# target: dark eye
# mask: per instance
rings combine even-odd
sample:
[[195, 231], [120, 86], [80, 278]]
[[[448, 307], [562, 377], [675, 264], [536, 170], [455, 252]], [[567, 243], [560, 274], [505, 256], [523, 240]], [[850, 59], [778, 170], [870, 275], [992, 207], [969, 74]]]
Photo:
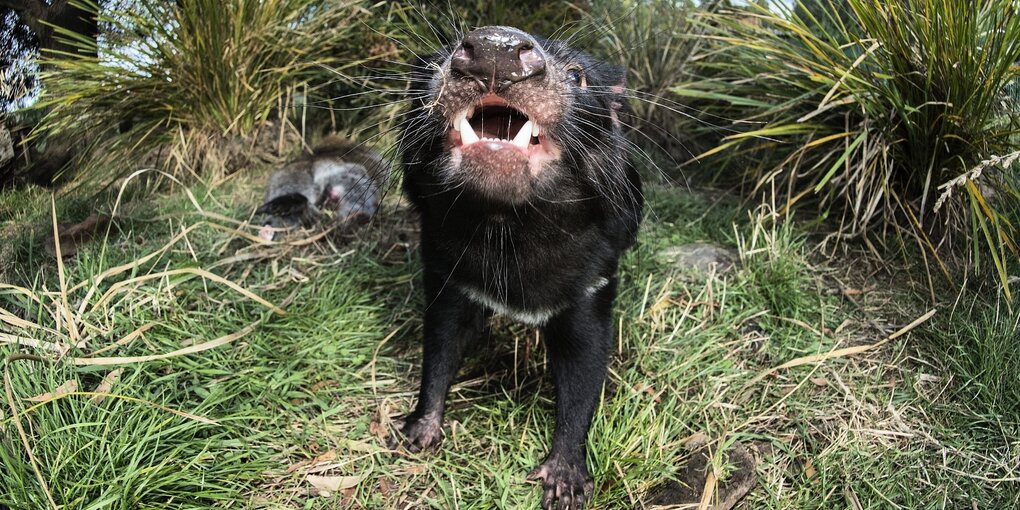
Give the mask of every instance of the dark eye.
[[575, 68], [571, 68], [566, 70], [567, 77], [571, 82], [578, 85], [582, 85], [584, 80], [584, 76], [581, 70]]

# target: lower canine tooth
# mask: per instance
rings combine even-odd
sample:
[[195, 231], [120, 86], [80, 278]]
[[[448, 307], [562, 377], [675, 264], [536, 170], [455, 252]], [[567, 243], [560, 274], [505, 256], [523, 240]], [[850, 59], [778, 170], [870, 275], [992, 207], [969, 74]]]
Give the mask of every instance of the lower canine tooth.
[[523, 149], [527, 149], [530, 144], [530, 141], [534, 127], [533, 121], [528, 121], [521, 127], [511, 143]]

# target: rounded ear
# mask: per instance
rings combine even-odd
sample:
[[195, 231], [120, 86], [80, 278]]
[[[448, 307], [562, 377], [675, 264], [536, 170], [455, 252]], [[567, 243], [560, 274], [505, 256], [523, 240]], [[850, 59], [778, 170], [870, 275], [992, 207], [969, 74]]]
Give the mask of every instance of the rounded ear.
[[614, 96], [610, 102], [610, 116], [614, 125], [619, 128], [623, 128], [619, 116], [621, 111], [624, 110], [625, 103], [623, 95], [626, 87], [626, 74], [627, 70], [624, 66], [618, 65], [614, 65], [610, 67], [609, 75], [610, 90]]
[[612, 92], [619, 95], [623, 93], [626, 87], [626, 80], [627, 68], [621, 65], [613, 65], [610, 69], [609, 76], [610, 78], [609, 83], [611, 83], [610, 87]]

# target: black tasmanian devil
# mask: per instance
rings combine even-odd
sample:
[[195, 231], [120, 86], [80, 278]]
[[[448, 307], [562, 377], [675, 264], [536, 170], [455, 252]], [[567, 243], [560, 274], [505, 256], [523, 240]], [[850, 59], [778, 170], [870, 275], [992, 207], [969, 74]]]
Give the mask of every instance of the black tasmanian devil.
[[616, 292], [618, 259], [634, 242], [641, 218], [642, 200], [639, 177], [628, 161], [618, 113], [623, 106], [624, 68], [602, 62], [559, 41], [543, 39], [510, 27], [492, 26], [473, 30], [451, 48], [413, 63], [420, 78], [410, 85], [415, 100], [403, 118], [401, 140], [404, 168], [404, 190], [420, 215], [425, 299], [423, 371], [417, 408], [405, 418], [401, 431], [404, 446], [413, 451], [436, 446], [441, 439], [446, 395], [468, 343], [479, 337], [489, 315], [496, 313], [541, 328], [556, 391], [556, 422], [551, 452], [528, 477], [543, 482], [543, 508], [583, 508], [594, 484], [585, 464], [587, 434], [606, 374], [613, 333], [612, 307]]

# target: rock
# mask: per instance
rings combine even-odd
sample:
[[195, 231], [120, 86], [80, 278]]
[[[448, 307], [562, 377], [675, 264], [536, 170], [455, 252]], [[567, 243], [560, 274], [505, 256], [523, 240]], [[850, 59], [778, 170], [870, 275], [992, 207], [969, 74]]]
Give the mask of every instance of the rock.
[[[692, 452], [683, 470], [679, 475], [680, 482], [671, 481], [653, 492], [647, 503], [648, 508], [655, 508], [659, 506], [686, 508], [697, 508], [701, 502], [707, 485], [713, 486], [712, 482], [706, 485], [711, 469], [711, 459], [715, 452], [716, 444], [709, 444], [707, 436], [697, 435], [687, 443], [688, 450]], [[729, 510], [735, 507], [750, 491], [756, 484], [755, 460], [742, 443], [735, 442], [726, 453], [726, 463], [733, 468], [729, 475], [722, 481], [715, 481], [712, 494], [707, 508], [711, 510]], [[713, 481], [716, 475], [712, 473]]]
[[684, 271], [698, 273], [725, 272], [732, 268], [737, 260], [739, 260], [739, 255], [735, 249], [722, 247], [707, 243], [693, 243], [667, 248], [659, 252], [660, 259], [671, 264]]

